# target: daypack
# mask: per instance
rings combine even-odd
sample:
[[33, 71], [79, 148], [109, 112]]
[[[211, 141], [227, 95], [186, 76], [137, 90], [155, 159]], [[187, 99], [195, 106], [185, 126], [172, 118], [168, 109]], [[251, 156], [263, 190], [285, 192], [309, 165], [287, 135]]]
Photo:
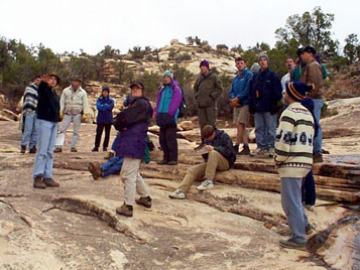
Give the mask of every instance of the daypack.
[[181, 118], [185, 116], [186, 115], [187, 107], [186, 103], [183, 89], [180, 86], [180, 88], [182, 95], [182, 100], [179, 107], [179, 112], [178, 117]]

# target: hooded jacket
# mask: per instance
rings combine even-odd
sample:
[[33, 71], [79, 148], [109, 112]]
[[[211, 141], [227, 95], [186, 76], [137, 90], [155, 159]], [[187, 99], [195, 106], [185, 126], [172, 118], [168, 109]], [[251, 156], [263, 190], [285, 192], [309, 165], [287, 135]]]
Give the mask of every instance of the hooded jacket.
[[60, 116], [59, 111], [60, 113], [59, 97], [54, 90], [50, 88], [47, 83], [43, 82], [41, 82], [38, 88], [38, 94], [37, 115], [37, 119], [45, 120], [51, 122], [60, 122]]
[[96, 104], [97, 106], [98, 113], [97, 118], [97, 124], [112, 124], [113, 119], [112, 110], [113, 110], [115, 101], [111, 98], [107, 96], [108, 97], [104, 97], [102, 94], [97, 100]]
[[220, 97], [223, 91], [223, 88], [220, 81], [218, 77], [215, 73], [211, 72], [209, 72], [209, 74], [205, 76], [201, 74], [198, 77], [194, 85], [195, 97], [198, 107], [203, 108], [210, 107], [214, 107], [216, 104], [217, 99]]

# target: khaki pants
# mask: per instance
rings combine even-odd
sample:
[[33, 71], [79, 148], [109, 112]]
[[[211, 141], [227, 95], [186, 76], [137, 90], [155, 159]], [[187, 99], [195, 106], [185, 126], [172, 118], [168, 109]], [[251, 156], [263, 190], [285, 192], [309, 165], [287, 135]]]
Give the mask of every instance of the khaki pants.
[[207, 163], [204, 163], [191, 167], [186, 175], [183, 180], [179, 188], [179, 189], [185, 193], [188, 192], [191, 186], [194, 181], [200, 181], [206, 179], [214, 180], [216, 171], [224, 171], [229, 170], [229, 163], [227, 159], [223, 157], [220, 153], [213, 149], [209, 154]]
[[145, 197], [149, 196], [149, 190], [146, 184], [140, 174], [139, 171], [141, 161], [142, 160], [128, 157], [124, 157], [124, 159], [120, 176], [124, 184], [124, 189], [125, 205], [135, 205], [135, 199], [136, 191], [141, 197]]

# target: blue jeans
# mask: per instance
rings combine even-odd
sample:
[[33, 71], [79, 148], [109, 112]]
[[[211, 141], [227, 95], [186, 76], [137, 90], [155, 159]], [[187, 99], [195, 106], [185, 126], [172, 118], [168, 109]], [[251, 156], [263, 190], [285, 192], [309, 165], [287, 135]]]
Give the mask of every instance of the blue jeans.
[[321, 110], [324, 104], [324, 103], [323, 99], [312, 99], [314, 104], [314, 111], [313, 109], [314, 116], [318, 123], [319, 124], [317, 136], [314, 139], [314, 154], [322, 154], [322, 129], [320, 125]]
[[302, 203], [302, 197], [301, 190], [302, 178], [281, 178], [281, 197], [282, 207], [286, 215], [288, 220], [288, 224], [292, 232], [291, 239], [299, 243], [303, 243], [307, 241], [306, 240], [305, 227], [309, 224], [306, 216], [304, 210]]
[[255, 131], [257, 147], [261, 149], [265, 149], [274, 148], [276, 132], [276, 130], [277, 114], [271, 115], [270, 112], [266, 112], [262, 113], [260, 112], [256, 112], [254, 117], [255, 125]]
[[114, 157], [112, 158], [111, 158], [105, 163], [101, 165], [101, 167], [103, 171], [102, 176], [105, 177], [112, 174], [118, 174], [121, 170], [123, 162], [123, 157]]
[[35, 147], [37, 142], [36, 125], [36, 112], [30, 112], [32, 113], [28, 113], [24, 114], [24, 121], [25, 119], [24, 128], [24, 132], [23, 132], [21, 145], [23, 146], [27, 146], [29, 143], [29, 149], [31, 149]]
[[311, 205], [315, 205], [316, 199], [316, 194], [315, 183], [313, 174], [312, 169], [306, 176], [302, 185], [302, 200], [304, 204]]
[[53, 153], [57, 130], [58, 123], [38, 119], [36, 120], [38, 135], [37, 139], [38, 143], [38, 147], [34, 164], [33, 175], [34, 180], [38, 175], [43, 175], [44, 178], [52, 178], [53, 172], [52, 173], [53, 165]]

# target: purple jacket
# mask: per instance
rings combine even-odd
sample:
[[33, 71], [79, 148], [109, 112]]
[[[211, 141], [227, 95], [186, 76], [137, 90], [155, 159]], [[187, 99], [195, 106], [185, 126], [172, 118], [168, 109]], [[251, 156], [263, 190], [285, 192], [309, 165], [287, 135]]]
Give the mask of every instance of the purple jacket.
[[[172, 97], [170, 103], [167, 107], [168, 107], [168, 109], [167, 113], [172, 116], [176, 116], [175, 115], [178, 110], [182, 100], [182, 92], [176, 80], [172, 80], [170, 86], [173, 91]], [[160, 103], [162, 99], [162, 95], [163, 91], [165, 88], [163, 85], [159, 90], [157, 96], [155, 111], [157, 115], [159, 112]]]

